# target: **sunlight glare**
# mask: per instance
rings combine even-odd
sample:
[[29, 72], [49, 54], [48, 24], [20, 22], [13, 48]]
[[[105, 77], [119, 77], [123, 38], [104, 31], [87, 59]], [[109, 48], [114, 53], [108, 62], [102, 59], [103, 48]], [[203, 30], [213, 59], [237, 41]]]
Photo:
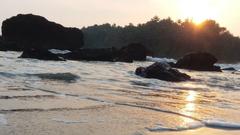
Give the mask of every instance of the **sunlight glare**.
[[196, 92], [194, 91], [189, 91], [188, 95], [189, 94], [186, 98], [186, 101], [191, 102], [195, 101], [196, 97]]
[[[195, 115], [196, 106], [195, 101], [196, 101], [197, 93], [194, 91], [189, 91], [188, 90], [187, 95], [185, 99], [186, 103], [184, 107], [182, 108], [181, 113], [185, 114], [183, 115], [191, 116]], [[184, 125], [194, 122], [194, 120], [187, 118], [182, 118], [184, 122], [183, 125]]]
[[194, 22], [198, 24], [202, 22], [207, 19], [216, 19], [218, 17], [219, 11], [219, 4], [220, 4], [222, 0], [217, 1], [205, 0], [181, 0], [181, 4], [180, 2], [182, 14], [184, 18], [188, 18], [193, 20]]

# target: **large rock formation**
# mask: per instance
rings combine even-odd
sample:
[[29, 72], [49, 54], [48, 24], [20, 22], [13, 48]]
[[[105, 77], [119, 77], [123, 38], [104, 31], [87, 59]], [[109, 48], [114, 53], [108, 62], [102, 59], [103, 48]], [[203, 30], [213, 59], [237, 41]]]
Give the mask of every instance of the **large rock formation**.
[[213, 65], [217, 62], [217, 59], [212, 55], [208, 53], [204, 52], [199, 52], [197, 53], [191, 53], [186, 55], [180, 59], [179, 59], [175, 65], [176, 68], [180, 68], [193, 70], [202, 71], [221, 71], [221, 68], [218, 66]]
[[2, 25], [2, 33], [3, 39], [7, 42], [14, 42], [13, 46], [4, 47], [11, 49], [20, 48], [21, 51], [25, 48], [36, 48], [51, 49], [72, 50], [81, 48], [83, 45], [83, 35], [82, 31], [76, 28], [67, 28], [62, 26], [62, 25], [52, 22], [49, 21], [43, 17], [35, 15], [30, 14], [22, 15], [24, 14], [20, 14], [18, 15], [10, 18], [4, 21]]
[[186, 74], [182, 73], [175, 69], [172, 69], [171, 66], [166, 63], [161, 63], [157, 62], [147, 67], [138, 67], [135, 72], [135, 74], [145, 78], [152, 78], [167, 81], [177, 82], [189, 80], [192, 78]]
[[55, 54], [54, 54], [47, 50], [43, 49], [25, 49], [22, 54], [19, 58], [29, 58], [33, 59], [46, 60], [60, 61], [64, 61], [64, 59]]

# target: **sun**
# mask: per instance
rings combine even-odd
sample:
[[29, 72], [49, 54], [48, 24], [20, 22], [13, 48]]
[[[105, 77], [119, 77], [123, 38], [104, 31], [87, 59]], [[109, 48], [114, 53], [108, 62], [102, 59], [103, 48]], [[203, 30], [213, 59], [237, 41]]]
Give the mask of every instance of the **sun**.
[[218, 15], [218, 11], [216, 5], [218, 5], [215, 0], [215, 2], [212, 0], [180, 0], [181, 10], [183, 18], [187, 18], [191, 19], [196, 23], [198, 24], [202, 22], [207, 19], [216, 19]]

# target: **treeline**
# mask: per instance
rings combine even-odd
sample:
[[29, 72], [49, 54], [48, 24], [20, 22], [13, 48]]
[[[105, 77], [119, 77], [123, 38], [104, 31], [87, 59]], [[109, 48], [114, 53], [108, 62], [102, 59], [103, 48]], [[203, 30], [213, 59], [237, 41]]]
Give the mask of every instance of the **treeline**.
[[170, 18], [160, 20], [157, 16], [145, 23], [139, 24], [136, 26], [130, 23], [129, 25], [123, 27], [115, 25], [108, 24], [98, 25], [91, 26], [86, 28], [82, 28], [84, 34], [85, 42], [84, 48], [109, 48], [114, 47], [119, 48], [126, 45], [130, 43], [140, 43], [144, 45], [152, 54], [148, 54], [156, 57], [161, 57], [178, 58], [190, 52], [201, 51], [205, 51], [211, 53], [217, 57], [221, 62], [240, 62], [240, 38], [234, 36], [225, 28], [220, 26], [216, 21], [212, 20], [207, 20], [200, 24], [196, 24], [190, 20], [185, 20], [183, 21], [179, 20], [175, 22]]

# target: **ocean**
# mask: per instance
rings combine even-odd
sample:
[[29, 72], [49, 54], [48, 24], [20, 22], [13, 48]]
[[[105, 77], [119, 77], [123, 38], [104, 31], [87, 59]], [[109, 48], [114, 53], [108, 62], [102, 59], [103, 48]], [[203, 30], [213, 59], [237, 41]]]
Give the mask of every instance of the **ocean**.
[[110, 134], [123, 135], [188, 134], [199, 134], [203, 133], [214, 134], [240, 134], [240, 64], [217, 64], [223, 67], [233, 67], [239, 71], [207, 72], [202, 72], [186, 70], [181, 69], [180, 71], [186, 73], [193, 78], [189, 81], [177, 83], [169, 82], [153, 79], [146, 79], [135, 75], [134, 72], [137, 67], [150, 65], [156, 61], [175, 61], [172, 59], [149, 58], [146, 62], [123, 63], [115, 62], [61, 61], [43, 61], [32, 59], [21, 59], [17, 57], [22, 53], [16, 52], [0, 52], [0, 135], [23, 135], [38, 134], [45, 135], [49, 134], [54, 135], [73, 135], [82, 134], [87, 135], [98, 134], [106, 135]]

